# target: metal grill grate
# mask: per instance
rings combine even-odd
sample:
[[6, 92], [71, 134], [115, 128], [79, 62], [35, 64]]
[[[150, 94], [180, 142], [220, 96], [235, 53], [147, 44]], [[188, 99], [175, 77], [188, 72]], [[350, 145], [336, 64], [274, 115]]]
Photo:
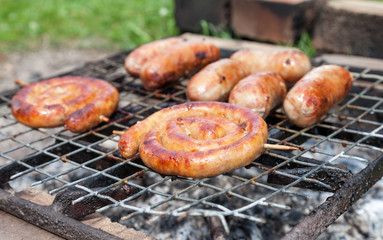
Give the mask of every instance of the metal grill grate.
[[[10, 111], [10, 100], [18, 89], [1, 93], [0, 98], [0, 166], [0, 183], [8, 183], [15, 189], [29, 188], [46, 189], [52, 195], [74, 186], [86, 192], [82, 196], [73, 201], [73, 205], [93, 196], [108, 200], [112, 203], [102, 207], [97, 211], [104, 212], [118, 208], [124, 210], [120, 220], [125, 221], [140, 215], [150, 215], [152, 221], [165, 215], [171, 215], [176, 217], [197, 216], [219, 216], [225, 228], [229, 229], [224, 216], [232, 216], [256, 222], [266, 222], [265, 217], [261, 214], [257, 214], [257, 208], [274, 208], [286, 211], [298, 206], [294, 203], [286, 201], [286, 195], [306, 203], [318, 190], [332, 192], [340, 188], [343, 184], [383, 154], [383, 77], [380, 72], [349, 67], [356, 80], [349, 95], [318, 124], [312, 127], [302, 129], [292, 125], [279, 109], [266, 119], [269, 129], [268, 143], [300, 146], [301, 150], [285, 152], [270, 149], [262, 156], [247, 167], [212, 178], [200, 179], [192, 179], [169, 176], [162, 176], [148, 169], [137, 156], [129, 160], [122, 159], [117, 149], [118, 135], [113, 134], [113, 130], [123, 131], [153, 113], [163, 108], [186, 102], [185, 90], [188, 79], [183, 79], [176, 85], [152, 92], [145, 91], [139, 80], [127, 75], [123, 67], [123, 61], [128, 52], [124, 52], [110, 58], [90, 64], [66, 74], [105, 79], [117, 87], [120, 93], [120, 102], [118, 111], [111, 117], [111, 121], [83, 134], [74, 134], [61, 128], [47, 129], [33, 129], [23, 126], [14, 119]], [[129, 185], [136, 191], [126, 199], [118, 200], [105, 193], [121, 185]], [[230, 51], [222, 50], [223, 57], [231, 55]], [[318, 206], [310, 206], [311, 210]]]

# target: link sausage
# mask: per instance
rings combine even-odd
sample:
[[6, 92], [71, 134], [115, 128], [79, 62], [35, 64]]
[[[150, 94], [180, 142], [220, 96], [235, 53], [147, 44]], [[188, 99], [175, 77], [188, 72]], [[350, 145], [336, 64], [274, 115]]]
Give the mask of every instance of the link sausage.
[[227, 103], [213, 102], [189, 102], [160, 110], [127, 130], [121, 137], [119, 141], [119, 150], [122, 156], [126, 158], [132, 157], [139, 151], [141, 158], [146, 165], [161, 174], [200, 178], [215, 176], [247, 165], [263, 153], [268, 133], [266, 124], [260, 116], [246, 108], [235, 106]]
[[321, 117], [327, 113], [331, 108], [343, 100], [350, 91], [353, 81], [353, 77], [350, 72], [340, 66], [332, 65], [324, 65], [314, 69], [308, 73], [300, 80], [293, 87], [287, 94], [283, 104], [284, 110], [291, 122], [300, 127], [307, 127], [312, 125], [319, 121]]
[[82, 132], [88, 130], [102, 122], [101, 116], [108, 117], [114, 112], [118, 104], [119, 96], [117, 89], [107, 82], [103, 80], [71, 76], [55, 78], [30, 84], [23, 88], [12, 98], [11, 105], [12, 114], [20, 122], [26, 125], [34, 128], [45, 127], [47, 128], [61, 126], [65, 124], [65, 127], [73, 132]]
[[140, 46], [134, 50], [126, 57], [124, 66], [125, 66], [126, 71], [130, 74], [135, 77], [139, 77], [140, 72], [143, 66], [147, 61], [151, 59], [157, 55], [162, 51], [174, 45], [183, 41], [183, 39], [176, 37], [171, 37], [173, 38], [168, 38], [154, 41]]
[[230, 94], [229, 101], [230, 104], [246, 107], [259, 114], [264, 118], [266, 118], [270, 112], [270, 111], [283, 102], [283, 100], [286, 94], [286, 85], [284, 81], [277, 73], [273, 72], [260, 72], [251, 75], [245, 78], [238, 83], [233, 89]]
[[310, 59], [303, 53], [299, 51], [295, 50], [254, 50], [244, 49], [236, 52], [229, 58], [231, 58], [242, 62], [244, 67], [248, 72], [248, 75], [258, 72], [263, 71], [272, 71], [278, 73], [285, 81], [288, 86], [292, 85], [302, 77], [306, 73], [310, 70], [311, 66]]
[[160, 88], [166, 84], [174, 82], [183, 76], [189, 75], [191, 73], [199, 70], [208, 64], [217, 60], [220, 58], [220, 51], [216, 46], [210, 43], [201, 41], [186, 41], [177, 44], [163, 51], [145, 64], [141, 71], [140, 77], [146, 90], [154, 90]]
[[239, 61], [228, 59], [222, 59], [208, 65], [199, 72], [192, 77], [189, 82], [187, 86], [187, 91], [186, 93], [189, 100], [196, 101], [226, 101], [232, 89], [236, 83], [248, 75], [241, 66], [241, 64]]

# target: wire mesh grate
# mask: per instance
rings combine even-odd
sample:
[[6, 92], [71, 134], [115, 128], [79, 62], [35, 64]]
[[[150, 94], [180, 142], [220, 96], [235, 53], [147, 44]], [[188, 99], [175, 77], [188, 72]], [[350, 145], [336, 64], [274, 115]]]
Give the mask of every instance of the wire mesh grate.
[[[316, 125], [302, 129], [291, 124], [279, 108], [266, 119], [269, 130], [268, 143], [299, 146], [300, 150], [289, 151], [267, 150], [263, 155], [248, 166], [213, 178], [199, 179], [182, 178], [173, 176], [162, 176], [148, 169], [137, 156], [126, 160], [122, 158], [117, 149], [119, 136], [113, 133], [114, 130], [124, 131], [137, 122], [144, 119], [160, 109], [186, 102], [185, 90], [189, 78], [181, 79], [177, 84], [152, 92], [145, 91], [139, 80], [126, 74], [123, 65], [124, 59], [128, 51], [101, 61], [88, 64], [64, 75], [77, 75], [104, 79], [112, 83], [120, 92], [120, 106], [108, 123], [104, 123], [90, 131], [80, 134], [74, 134], [61, 128], [45, 129], [33, 129], [23, 126], [14, 119], [10, 110], [10, 100], [18, 89], [2, 93], [0, 97], [0, 145], [1, 183], [8, 182], [14, 189], [33, 188], [46, 190], [51, 194], [55, 194], [71, 187], [75, 187], [85, 191], [84, 195], [73, 201], [73, 205], [92, 196], [108, 200], [111, 204], [98, 208], [99, 213], [119, 208], [126, 210], [119, 220], [125, 221], [140, 215], [150, 215], [154, 220], [168, 214], [180, 218], [187, 216], [218, 216], [222, 219], [227, 216], [237, 217], [260, 223], [266, 221], [264, 214], [258, 214], [258, 208], [269, 208], [288, 211], [297, 206], [286, 200], [286, 197], [297, 198], [304, 202], [311, 198], [313, 193], [320, 191], [334, 192], [348, 179], [360, 171], [382, 154], [383, 132], [383, 77], [381, 73], [365, 69], [349, 68], [356, 80], [349, 95]], [[112, 188], [126, 184], [135, 189], [134, 193], [126, 198], [117, 200], [105, 193]], [[229, 56], [232, 52], [223, 50], [223, 57]]]

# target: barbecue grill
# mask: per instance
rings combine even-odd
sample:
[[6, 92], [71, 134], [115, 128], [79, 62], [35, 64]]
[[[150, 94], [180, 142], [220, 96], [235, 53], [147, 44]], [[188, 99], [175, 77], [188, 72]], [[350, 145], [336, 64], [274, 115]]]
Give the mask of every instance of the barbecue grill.
[[[111, 116], [110, 121], [82, 134], [74, 134], [60, 127], [51, 129], [34, 129], [26, 127], [16, 121], [10, 112], [10, 101], [18, 89], [2, 92], [0, 99], [0, 182], [4, 188], [8, 185], [17, 190], [32, 188], [47, 191], [56, 198], [51, 208], [44, 208], [16, 197], [1, 189], [0, 209], [64, 237], [98, 239], [111, 236], [90, 227], [78, 227], [80, 223], [65, 217], [79, 219], [96, 211], [107, 215], [115, 210], [121, 213], [116, 221], [132, 226], [131, 222], [144, 221], [153, 223], [166, 217], [190, 221], [201, 216], [217, 221], [227, 235], [230, 231], [232, 219], [259, 224], [269, 224], [268, 211], [288, 212], [299, 208], [307, 215], [285, 235], [285, 239], [314, 238], [332, 223], [383, 176], [383, 73], [375, 70], [358, 68], [344, 64], [353, 74], [355, 81], [348, 96], [325, 116], [320, 123], [308, 128], [298, 128], [288, 121], [280, 108], [267, 118], [269, 133], [268, 143], [298, 146], [299, 150], [286, 151], [269, 150], [247, 167], [211, 178], [195, 179], [161, 175], [147, 168], [141, 161], [138, 155], [130, 159], [123, 159], [117, 150], [118, 136], [114, 131], [124, 131], [137, 122], [163, 108], [186, 102], [185, 90], [189, 78], [184, 78], [174, 85], [152, 92], [145, 91], [138, 79], [127, 75], [123, 66], [128, 50], [61, 75], [74, 75], [105, 79], [120, 91], [120, 102], [118, 110]], [[316, 194], [326, 192], [328, 197], [321, 205], [307, 205]], [[73, 233], [64, 232], [57, 226], [41, 223], [42, 218], [53, 225], [62, 219], [64, 228], [73, 229]], [[233, 50], [221, 49], [222, 57], [229, 57]], [[313, 65], [321, 65], [327, 62], [317, 61]]]

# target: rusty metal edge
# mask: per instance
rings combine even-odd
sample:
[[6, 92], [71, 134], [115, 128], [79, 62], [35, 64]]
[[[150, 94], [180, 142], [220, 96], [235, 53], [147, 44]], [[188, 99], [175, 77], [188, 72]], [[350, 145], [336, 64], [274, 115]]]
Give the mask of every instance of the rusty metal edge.
[[371, 188], [376, 182], [382, 178], [383, 174], [383, 155], [380, 155], [375, 161], [371, 163], [364, 169], [357, 174], [351, 180], [346, 183], [323, 203], [315, 209], [283, 237], [282, 240], [305, 239], [315, 239], [330, 225], [347, 210]]
[[84, 224], [55, 211], [50, 206], [42, 206], [31, 202], [13, 195], [5, 190], [0, 189], [0, 208], [1, 210], [26, 221], [27, 222], [66, 239], [101, 240], [107, 239], [116, 240], [120, 240], [122, 239], [106, 232]]

